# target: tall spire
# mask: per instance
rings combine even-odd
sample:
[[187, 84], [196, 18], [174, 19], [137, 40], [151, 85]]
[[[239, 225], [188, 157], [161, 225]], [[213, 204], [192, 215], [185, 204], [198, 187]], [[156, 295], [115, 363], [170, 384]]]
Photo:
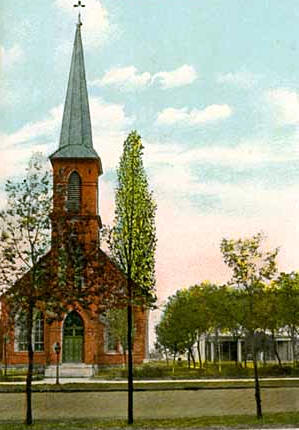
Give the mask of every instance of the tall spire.
[[81, 19], [79, 13], [74, 43], [68, 85], [63, 116], [59, 145], [59, 149], [51, 155], [50, 159], [61, 158], [99, 158], [96, 152], [93, 148], [91, 126], [88, 97], [85, 72], [83, 49], [81, 35]]

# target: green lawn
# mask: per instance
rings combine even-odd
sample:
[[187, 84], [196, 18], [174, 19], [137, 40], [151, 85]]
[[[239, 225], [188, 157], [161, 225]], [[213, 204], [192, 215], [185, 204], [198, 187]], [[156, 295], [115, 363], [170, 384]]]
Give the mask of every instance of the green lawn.
[[[173, 368], [170, 363], [168, 367], [165, 361], [150, 361], [134, 368], [134, 375], [135, 379], [173, 379], [171, 378], [180, 379], [217, 378], [243, 378], [254, 377], [253, 363], [249, 361], [246, 366], [232, 362], [221, 362], [221, 368], [215, 363], [205, 363], [201, 370], [197, 364], [196, 368], [188, 368], [187, 363], [183, 361], [176, 363]], [[260, 377], [270, 377], [299, 376], [299, 365], [294, 367], [291, 363], [284, 363], [282, 367], [272, 363], [263, 364], [259, 362], [259, 373]], [[117, 379], [126, 377], [127, 373], [125, 368], [119, 366], [117, 367], [108, 367], [100, 368], [97, 376], [102, 379]]]
[[[183, 382], [179, 381], [168, 381], [152, 383], [142, 383], [135, 380], [134, 387], [136, 391], [154, 391], [193, 390], [232, 389], [251, 389], [254, 385], [254, 381], [229, 381], [213, 382], [215, 381], [196, 382], [191, 380], [187, 382]], [[33, 392], [85, 392], [118, 391], [127, 391], [127, 383], [124, 381], [120, 382], [108, 383], [73, 383], [57, 385], [53, 384], [43, 384], [33, 385]], [[299, 387], [299, 380], [281, 380], [277, 381], [265, 380], [261, 381], [261, 388], [272, 388], [274, 389], [282, 387]], [[8, 385], [0, 383], [0, 393], [18, 393], [25, 392], [25, 385], [16, 385], [12, 384]]]
[[[279, 413], [275, 414], [265, 414], [264, 419], [261, 421], [250, 415], [235, 415], [219, 417], [182, 418], [172, 419], [148, 420], [137, 419], [132, 427], [138, 429], [177, 428], [199, 428], [216, 427], [221, 428], [225, 427], [238, 428], [273, 428], [280, 426], [296, 427], [299, 422], [299, 413]], [[82, 420], [70, 420], [37, 421], [32, 427], [36, 430], [57, 430], [61, 429], [74, 430], [85, 429], [94, 430], [99, 429], [128, 428], [125, 420], [98, 420], [94, 419], [90, 420], [86, 419]], [[21, 423], [14, 422], [0, 423], [0, 428], [4, 430], [24, 430], [29, 428]]]

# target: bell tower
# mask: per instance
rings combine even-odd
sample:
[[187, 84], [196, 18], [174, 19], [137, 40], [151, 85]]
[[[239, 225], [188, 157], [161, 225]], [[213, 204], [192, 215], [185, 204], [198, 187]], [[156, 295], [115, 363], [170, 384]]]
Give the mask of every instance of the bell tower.
[[66, 97], [59, 144], [59, 148], [49, 157], [53, 168], [53, 185], [54, 199], [52, 217], [52, 245], [54, 237], [59, 239], [62, 224], [76, 226], [80, 239], [86, 245], [92, 241], [98, 241], [101, 221], [98, 211], [98, 199], [99, 195], [98, 184], [98, 179], [102, 172], [102, 167], [100, 158], [93, 147], [89, 106], [84, 63], [84, 58], [81, 34], [81, 20], [79, 15], [76, 31]]

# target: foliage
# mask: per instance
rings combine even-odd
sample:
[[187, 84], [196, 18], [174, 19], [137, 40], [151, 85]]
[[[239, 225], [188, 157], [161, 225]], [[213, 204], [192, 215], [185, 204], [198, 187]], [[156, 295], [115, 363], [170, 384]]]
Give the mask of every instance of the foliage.
[[257, 418], [262, 419], [262, 413], [259, 382], [257, 359], [257, 354], [261, 347], [261, 336], [265, 337], [265, 333], [260, 333], [261, 321], [261, 317], [266, 311], [259, 306], [265, 290], [265, 283], [270, 281], [274, 276], [276, 272], [276, 258], [278, 250], [264, 252], [261, 248], [263, 237], [260, 233], [250, 238], [234, 240], [230, 239], [223, 239], [221, 243], [221, 249], [225, 262], [232, 270], [232, 278], [230, 284], [244, 293], [241, 295], [243, 312], [237, 316], [241, 316], [241, 321], [235, 321], [242, 326], [245, 333], [247, 342], [251, 345], [255, 375], [255, 393], [257, 414]]
[[137, 304], [149, 307], [153, 305], [156, 299], [155, 290], [155, 255], [156, 241], [155, 218], [156, 206], [152, 194], [149, 190], [148, 182], [142, 161], [143, 149], [141, 138], [134, 130], [129, 135], [124, 143], [123, 152], [117, 173], [118, 181], [115, 198], [115, 224], [108, 234], [108, 245], [113, 258], [127, 278], [126, 298], [127, 302], [127, 335], [128, 357], [128, 423], [133, 424], [133, 357], [132, 353], [133, 345], [133, 305]]
[[[61, 319], [70, 306], [85, 308], [93, 317], [95, 312], [116, 301], [123, 287], [123, 277], [99, 248], [97, 243], [89, 243], [88, 248], [80, 237], [80, 231], [88, 234], [84, 217], [73, 222], [73, 217], [66, 213], [65, 205], [61, 204], [51, 213], [52, 201], [51, 177], [44, 167], [39, 156], [34, 156], [29, 163], [26, 179], [19, 181], [7, 181], [6, 190], [8, 196], [7, 209], [0, 213], [1, 226], [0, 261], [0, 284], [2, 288], [2, 318], [9, 323], [8, 331], [12, 331], [17, 317], [22, 317], [26, 327], [26, 339], [28, 354], [27, 393], [27, 424], [32, 423], [31, 403], [31, 386], [34, 358], [33, 329], [35, 312], [40, 311], [47, 323]], [[54, 228], [50, 236], [50, 220]], [[62, 200], [66, 197], [59, 195]]]
[[32, 424], [31, 397], [31, 386], [33, 367], [33, 359], [34, 355], [32, 338], [34, 309], [38, 307], [38, 303], [44, 300], [45, 288], [45, 266], [42, 259], [50, 246], [50, 236], [49, 232], [50, 226], [49, 215], [51, 208], [51, 196], [50, 177], [48, 172], [44, 170], [39, 156], [35, 155], [30, 161], [25, 179], [19, 182], [7, 181], [5, 189], [8, 196], [7, 209], [0, 212], [1, 230], [0, 258], [1, 262], [0, 281], [5, 294], [4, 299], [6, 313], [12, 325], [18, 312], [25, 316], [28, 357], [27, 392], [27, 415], [26, 420], [27, 424]]
[[[164, 312], [160, 322], [156, 327], [157, 343], [165, 353], [170, 353], [173, 357], [174, 361], [178, 354], [182, 354], [194, 346], [196, 338], [196, 325], [194, 317], [194, 313], [190, 307], [192, 302], [190, 294], [188, 290], [181, 290], [169, 298], [164, 310]], [[189, 317], [185, 318], [188, 313]]]
[[148, 182], [142, 161], [143, 147], [140, 136], [134, 131], [130, 133], [124, 144], [123, 152], [117, 173], [118, 177], [118, 184], [115, 197], [115, 205], [116, 203], [114, 226], [110, 231], [108, 235], [108, 245], [112, 256], [123, 272], [129, 278], [134, 282], [133, 297], [135, 301], [151, 305], [155, 302], [156, 298], [154, 290], [155, 282], [155, 272], [154, 268], [155, 262], [154, 256], [156, 245], [155, 217], [156, 207], [152, 193], [149, 189]]
[[113, 308], [109, 309], [105, 312], [105, 319], [107, 327], [109, 331], [109, 335], [111, 336], [115, 343], [120, 345], [122, 349], [124, 357], [124, 364], [126, 361], [126, 353], [128, 348], [127, 337], [127, 308]]
[[297, 360], [296, 340], [299, 334], [299, 273], [292, 272], [290, 273], [281, 273], [275, 283], [277, 290], [277, 299], [279, 302], [279, 310], [280, 320], [281, 326], [285, 327], [288, 333], [291, 338], [292, 342], [293, 358], [295, 364]]

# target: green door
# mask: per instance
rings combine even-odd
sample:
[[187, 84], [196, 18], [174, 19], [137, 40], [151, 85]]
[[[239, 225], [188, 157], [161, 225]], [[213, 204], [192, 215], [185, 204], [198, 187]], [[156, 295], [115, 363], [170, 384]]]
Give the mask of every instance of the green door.
[[76, 311], [71, 311], [68, 315], [65, 320], [63, 330], [63, 362], [67, 362], [78, 363], [83, 361], [83, 338], [84, 330], [82, 318], [80, 316]]

